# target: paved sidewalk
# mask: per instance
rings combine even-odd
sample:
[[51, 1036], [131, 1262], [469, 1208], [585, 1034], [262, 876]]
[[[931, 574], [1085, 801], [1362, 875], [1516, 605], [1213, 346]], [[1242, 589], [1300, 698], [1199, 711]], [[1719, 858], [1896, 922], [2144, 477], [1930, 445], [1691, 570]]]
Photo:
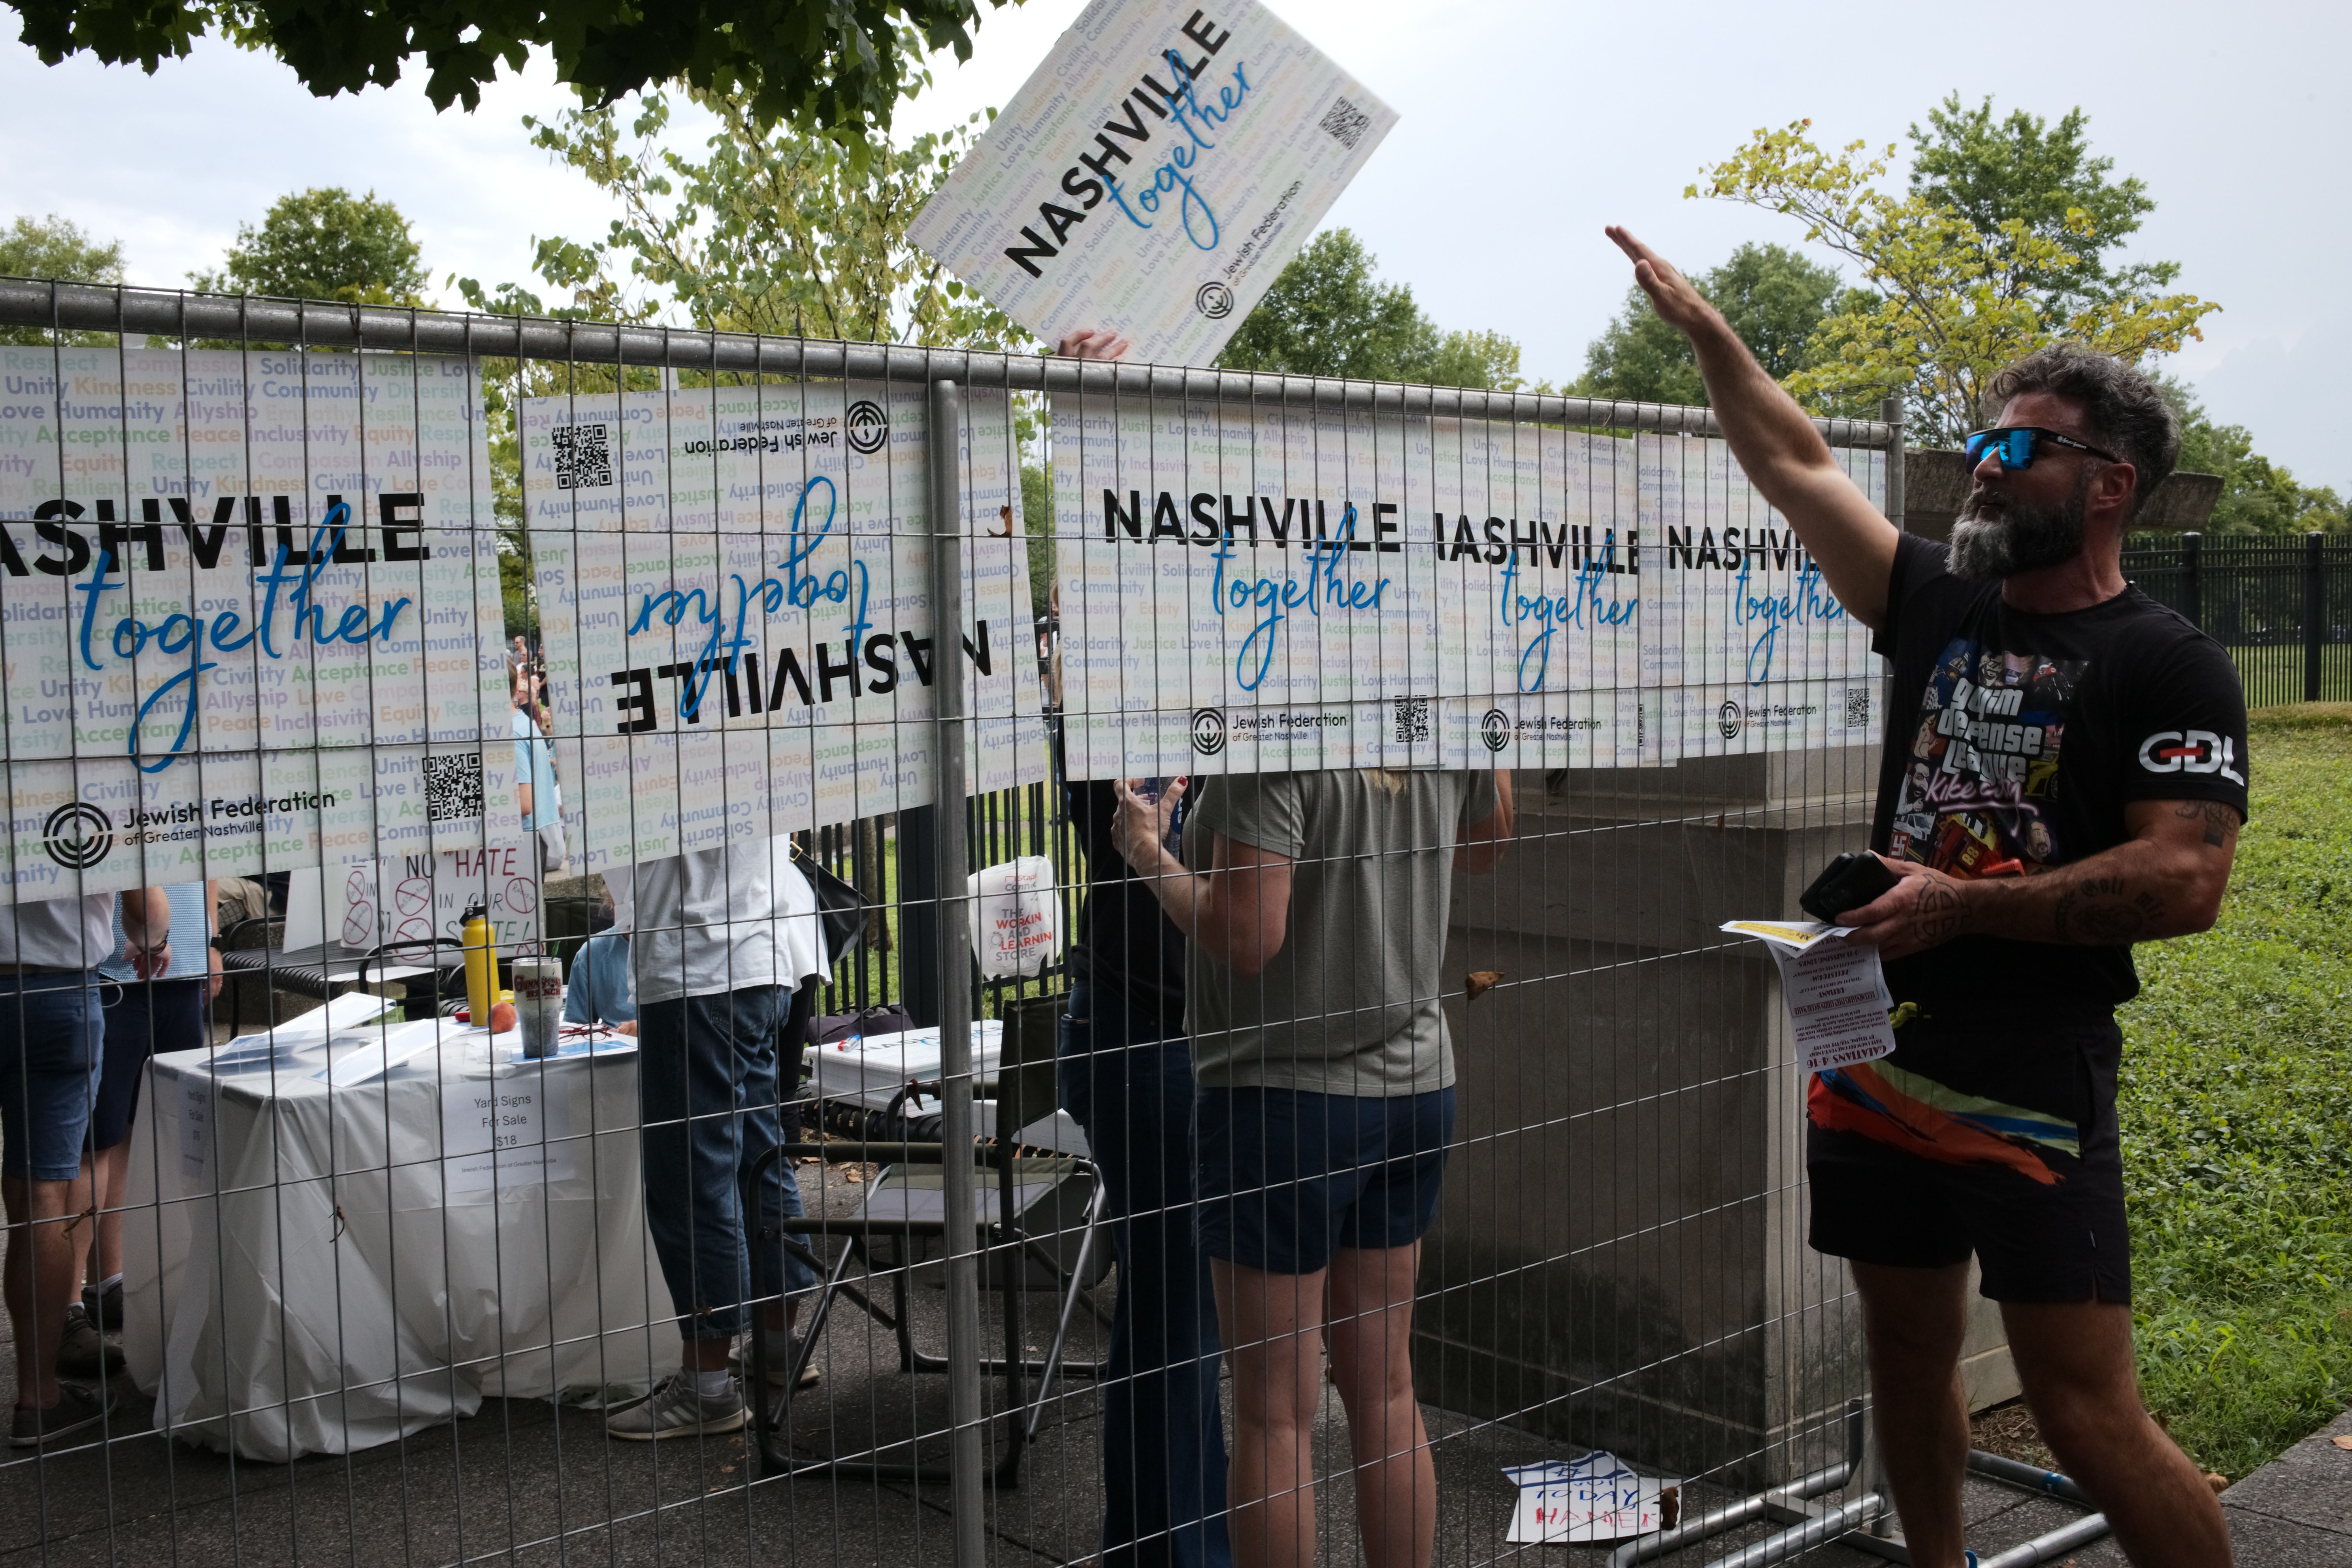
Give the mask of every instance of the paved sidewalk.
[[2229, 1489], [2221, 1498], [2241, 1568], [2352, 1568], [2352, 1451], [2336, 1446], [2336, 1438], [2352, 1438], [2352, 1411]]

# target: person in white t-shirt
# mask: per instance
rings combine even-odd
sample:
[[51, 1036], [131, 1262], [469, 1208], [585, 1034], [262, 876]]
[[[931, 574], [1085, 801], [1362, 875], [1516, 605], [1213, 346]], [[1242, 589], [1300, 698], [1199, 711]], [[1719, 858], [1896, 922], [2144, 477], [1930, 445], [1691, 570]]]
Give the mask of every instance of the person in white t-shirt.
[[[791, 1352], [792, 1301], [817, 1285], [814, 1271], [786, 1253], [782, 1303], [767, 1302], [755, 1324], [744, 1303], [761, 1293], [740, 1203], [741, 1173], [784, 1139], [780, 1106], [795, 1087], [781, 1081], [779, 1042], [797, 1016], [804, 1035], [806, 1016], [792, 1005], [793, 990], [825, 965], [814, 891], [790, 862], [786, 841], [757, 839], [605, 870], [618, 929], [625, 930], [638, 1038], [643, 1165], [648, 1227], [679, 1319], [681, 1369], [644, 1401], [617, 1412], [607, 1423], [613, 1436], [638, 1441], [739, 1430], [747, 1419], [742, 1392], [729, 1368], [740, 1334], [763, 1335], [772, 1375], [782, 1374]], [[772, 1162], [762, 1183], [757, 1225], [766, 1228], [803, 1212], [789, 1160]]]
[[[118, 952], [113, 929], [117, 895], [101, 893], [0, 907], [0, 1194], [8, 1215], [5, 1289], [17, 1365], [17, 1396], [11, 1433], [12, 1447], [34, 1447], [102, 1421], [113, 1406], [111, 1393], [59, 1382], [57, 1364], [69, 1304], [74, 1302], [83, 1270], [72, 1222], [89, 1210], [90, 1196], [83, 1151], [103, 1066], [103, 1027], [97, 967]], [[122, 900], [123, 951], [141, 979], [163, 973], [170, 964], [171, 910], [160, 886]]]

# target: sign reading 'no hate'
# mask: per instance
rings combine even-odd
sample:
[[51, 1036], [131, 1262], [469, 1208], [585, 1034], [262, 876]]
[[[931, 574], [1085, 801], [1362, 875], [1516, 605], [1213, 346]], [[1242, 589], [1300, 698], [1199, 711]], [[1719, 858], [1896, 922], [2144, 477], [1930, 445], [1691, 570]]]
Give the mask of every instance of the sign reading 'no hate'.
[[1397, 121], [1395, 112], [1255, 0], [1095, 0], [1074, 24], [915, 220], [914, 242], [1046, 342], [1080, 329], [1113, 330], [1132, 341], [1132, 357], [1155, 363], [1209, 364]]

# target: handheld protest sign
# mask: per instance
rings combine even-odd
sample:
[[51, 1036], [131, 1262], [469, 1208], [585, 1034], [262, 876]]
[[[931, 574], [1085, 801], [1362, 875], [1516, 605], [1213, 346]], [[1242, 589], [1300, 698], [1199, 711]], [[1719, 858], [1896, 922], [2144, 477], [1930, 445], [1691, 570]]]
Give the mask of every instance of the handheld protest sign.
[[1394, 111], [1265, 7], [1249, 0], [1098, 0], [1082, 14], [917, 217], [911, 239], [1030, 331], [1050, 343], [1078, 329], [1111, 328], [1132, 342], [1134, 358], [1149, 363], [1204, 365], [1212, 362], [1398, 119]]

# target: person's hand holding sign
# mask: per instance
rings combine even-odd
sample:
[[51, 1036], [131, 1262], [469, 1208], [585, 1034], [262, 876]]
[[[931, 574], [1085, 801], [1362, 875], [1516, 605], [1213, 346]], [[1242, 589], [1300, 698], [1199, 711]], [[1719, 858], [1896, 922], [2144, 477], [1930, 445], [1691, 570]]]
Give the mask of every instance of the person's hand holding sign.
[[1115, 361], [1123, 357], [1129, 346], [1129, 341], [1108, 331], [1084, 329], [1065, 335], [1056, 348], [1056, 353], [1064, 357], [1108, 361]]

